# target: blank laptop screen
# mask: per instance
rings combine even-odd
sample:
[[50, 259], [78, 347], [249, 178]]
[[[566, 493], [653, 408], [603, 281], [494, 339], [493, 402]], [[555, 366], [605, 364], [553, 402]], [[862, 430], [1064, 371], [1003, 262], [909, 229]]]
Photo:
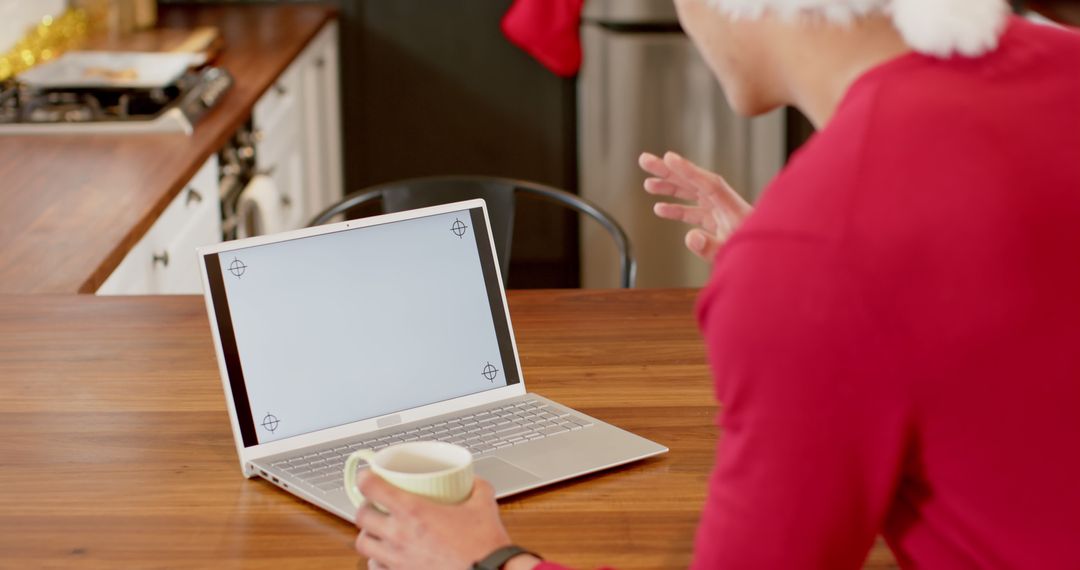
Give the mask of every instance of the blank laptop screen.
[[204, 256], [226, 366], [245, 447], [260, 444], [518, 383], [519, 379], [499, 283], [482, 208], [473, 208], [216, 253]]

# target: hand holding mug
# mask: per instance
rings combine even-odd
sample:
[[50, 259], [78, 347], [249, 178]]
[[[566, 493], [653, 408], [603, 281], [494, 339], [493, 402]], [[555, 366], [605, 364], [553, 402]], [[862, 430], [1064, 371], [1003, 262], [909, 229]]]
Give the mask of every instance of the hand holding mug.
[[[472, 457], [468, 451], [456, 446], [434, 442], [410, 442], [372, 453], [358, 452], [352, 455], [346, 465], [346, 486], [355, 502], [364, 503], [357, 513], [356, 524], [362, 530], [355, 542], [356, 551], [373, 561], [373, 566], [398, 569], [465, 568], [497, 549], [512, 542], [502, 523], [491, 485], [482, 479], [472, 480]], [[539, 560], [524, 556], [511, 561], [517, 566], [532, 567]], [[366, 456], [371, 469], [357, 477], [356, 467]], [[467, 471], [469, 484], [463, 493], [456, 476]]]
[[378, 451], [362, 450], [353, 453], [347, 458], [344, 469], [345, 489], [354, 506], [361, 507], [365, 502], [365, 498], [357, 488], [357, 469], [361, 460], [367, 462], [371, 471], [389, 483], [408, 492], [425, 497], [438, 503], [451, 504], [459, 503], [467, 499], [473, 487], [473, 468], [472, 455], [467, 449], [448, 443], [428, 441], [418, 441], [391, 446]]

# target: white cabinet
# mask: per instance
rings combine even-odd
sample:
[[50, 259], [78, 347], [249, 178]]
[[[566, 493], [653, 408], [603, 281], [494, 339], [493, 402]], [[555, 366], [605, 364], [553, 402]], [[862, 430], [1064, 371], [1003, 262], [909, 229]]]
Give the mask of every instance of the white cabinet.
[[97, 291], [98, 295], [179, 294], [196, 294], [202, 292], [201, 277], [194, 248], [221, 242], [221, 227], [218, 167], [216, 155], [211, 157], [165, 210], [148, 232], [133, 248], [116, 269]]
[[267, 229], [282, 231], [304, 227], [314, 216], [343, 195], [337, 37], [337, 25], [331, 22], [314, 39], [256, 104], [253, 115], [254, 127], [256, 131], [256, 155], [258, 171], [272, 179], [280, 199], [280, 205], [275, 214], [263, 214], [264, 219], [277, 214], [278, 219], [266, 220]]
[[[305, 186], [304, 167], [305, 142], [302, 137], [303, 109], [301, 87], [302, 70], [296, 61], [290, 66], [255, 105], [253, 117], [256, 134], [256, 155], [258, 172], [271, 178], [279, 195], [280, 207], [274, 211], [282, 219], [266, 220], [267, 230], [280, 231], [300, 227], [304, 224], [309, 202]], [[273, 214], [264, 211], [263, 218]]]
[[310, 197], [307, 221], [343, 197], [343, 175], [339, 71], [337, 28], [333, 23], [325, 28], [300, 58], [304, 62], [302, 84], [303, 89], [305, 154], [307, 175], [306, 182]]
[[[343, 196], [343, 180], [337, 38], [337, 24], [332, 22], [326, 26], [256, 103], [252, 112], [256, 138], [257, 171], [270, 178], [280, 201], [270, 226], [277, 230], [303, 228], [316, 214]], [[201, 274], [194, 251], [196, 247], [220, 242], [222, 238], [218, 165], [215, 155], [209, 160], [98, 290], [98, 294], [176, 294], [201, 292]]]

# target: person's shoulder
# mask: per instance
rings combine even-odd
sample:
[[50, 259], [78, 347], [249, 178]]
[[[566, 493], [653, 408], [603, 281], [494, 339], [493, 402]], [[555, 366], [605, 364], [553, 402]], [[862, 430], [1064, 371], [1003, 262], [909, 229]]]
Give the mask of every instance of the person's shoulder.
[[1040, 21], [1038, 22], [1018, 17], [1013, 17], [1002, 39], [1003, 44], [1013, 41], [1044, 46], [1054, 52], [1053, 54], [1047, 53], [1052, 57], [1080, 57], [1080, 28]]
[[[873, 188], [876, 196], [900, 192], [917, 205], [922, 197], [940, 204], [941, 196], [954, 196], [968, 210], [975, 199], [993, 191], [1005, 196], [1032, 182], [1032, 171], [1061, 172], [1068, 170], [1071, 162], [1059, 160], [1065, 148], [1080, 149], [1080, 116], [1075, 105], [1080, 98], [1080, 33], [1033, 23], [1013, 17], [996, 50], [978, 58], [956, 57], [943, 59], [911, 54], [876, 71], [853, 90], [850, 111], [841, 120], [863, 124], [860, 184]], [[1053, 149], [1053, 152], [1032, 153], [1032, 149]], [[972, 201], [960, 199], [965, 193]]]
[[1060, 182], [1031, 189], [1032, 182], [1076, 169], [1068, 148], [1080, 149], [1080, 114], [1075, 109], [1080, 97], [1080, 41], [1079, 33], [1013, 18], [996, 51], [981, 57], [939, 59], [910, 52], [867, 71], [852, 84], [829, 124], [812, 137], [765, 190], [752, 216], [744, 223], [744, 239], [752, 235], [801, 235], [832, 243], [866, 238], [909, 244], [912, 236], [934, 229], [945, 229], [957, 219], [978, 216], [995, 219], [1021, 199], [1032, 200], [1036, 194], [1057, 192]]
[[952, 127], [980, 127], [979, 121], [1000, 121], [1005, 118], [1037, 114], [1039, 103], [1049, 104], [1051, 110], [1061, 110], [1060, 105], [1066, 98], [1074, 102], [1080, 94], [1080, 33], [1074, 30], [1032, 23], [1019, 17], [1012, 17], [996, 49], [979, 57], [956, 56], [940, 58], [910, 53], [870, 71], [855, 83], [846, 102], [852, 111], [847, 117], [856, 120], [871, 120], [880, 128], [869, 132], [895, 141], [897, 137], [925, 137], [929, 134], [957, 137], [980, 137], [984, 134], [977, 129]]
[[896, 98], [888, 92], [895, 89], [895, 78], [907, 68], [918, 67], [919, 61], [915, 56], [902, 56], [874, 68], [855, 80], [848, 89], [828, 123], [792, 154], [784, 168], [765, 189], [758, 202], [755, 213], [747, 222], [746, 228], [753, 232], [781, 227], [827, 236], [836, 232], [839, 219], [845, 215], [853, 193], [858, 192], [866, 167], [866, 155], [880, 150], [883, 144], [887, 145], [893, 135], [886, 132], [892, 126], [884, 124], [883, 117], [895, 116], [898, 112]]
[[755, 204], [754, 212], [745, 221], [740, 231], [743, 240], [752, 235], [798, 235], [828, 241], [834, 236], [840, 220], [845, 216], [851, 193], [857, 188], [863, 155], [868, 147], [867, 140], [870, 122], [864, 119], [869, 115], [861, 109], [849, 109], [825, 128], [815, 133], [802, 146], [792, 153], [784, 167], [763, 190]]

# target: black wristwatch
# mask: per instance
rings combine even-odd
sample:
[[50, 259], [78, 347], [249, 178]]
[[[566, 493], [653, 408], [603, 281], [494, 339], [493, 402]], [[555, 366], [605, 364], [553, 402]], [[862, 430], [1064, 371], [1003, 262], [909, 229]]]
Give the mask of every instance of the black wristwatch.
[[515, 545], [509, 545], [496, 550], [481, 560], [474, 563], [470, 570], [500, 570], [511, 558], [523, 554], [528, 554], [540, 558], [539, 556], [520, 547]]

